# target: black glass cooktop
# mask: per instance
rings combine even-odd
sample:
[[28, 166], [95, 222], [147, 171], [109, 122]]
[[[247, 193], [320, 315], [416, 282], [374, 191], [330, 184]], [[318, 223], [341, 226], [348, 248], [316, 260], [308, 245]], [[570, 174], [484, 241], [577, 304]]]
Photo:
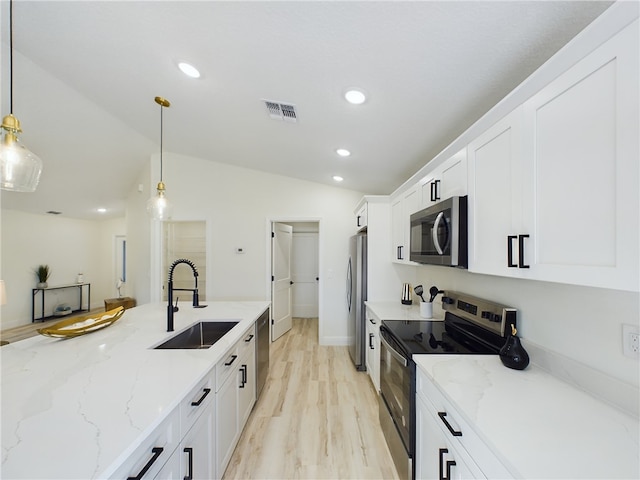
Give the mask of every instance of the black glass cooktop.
[[444, 321], [412, 320], [408, 321], [400, 320], [383, 320], [381, 327], [381, 335], [384, 335], [386, 340], [394, 343], [394, 347], [400, 349], [409, 357], [413, 354], [497, 354], [504, 343], [504, 339], [483, 329], [466, 320], [447, 312]]

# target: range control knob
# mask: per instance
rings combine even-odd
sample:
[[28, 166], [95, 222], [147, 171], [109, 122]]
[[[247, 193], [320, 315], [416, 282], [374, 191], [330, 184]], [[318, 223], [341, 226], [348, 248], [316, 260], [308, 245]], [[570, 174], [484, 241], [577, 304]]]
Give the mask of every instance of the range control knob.
[[454, 304], [455, 302], [456, 301], [452, 298], [447, 296], [443, 296], [442, 298], [442, 302], [446, 304]]
[[492, 313], [488, 311], [482, 311], [481, 314], [481, 318], [486, 319], [491, 319]]
[[502, 318], [503, 317], [499, 314], [493, 314], [490, 319], [493, 322], [501, 322]]

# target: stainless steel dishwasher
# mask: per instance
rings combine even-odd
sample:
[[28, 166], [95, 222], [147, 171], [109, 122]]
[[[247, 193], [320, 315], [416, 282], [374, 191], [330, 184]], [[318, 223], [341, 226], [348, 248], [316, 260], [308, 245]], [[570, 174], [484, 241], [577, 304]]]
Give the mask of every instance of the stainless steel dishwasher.
[[257, 319], [257, 373], [256, 400], [258, 399], [268, 377], [269, 365], [269, 354], [270, 345], [269, 330], [269, 315], [270, 309], [268, 309]]

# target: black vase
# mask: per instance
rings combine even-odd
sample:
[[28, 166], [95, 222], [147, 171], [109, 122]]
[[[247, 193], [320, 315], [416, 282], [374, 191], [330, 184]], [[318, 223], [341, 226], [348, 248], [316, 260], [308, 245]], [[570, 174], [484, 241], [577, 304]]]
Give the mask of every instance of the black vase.
[[518, 370], [523, 370], [528, 366], [530, 358], [528, 354], [521, 344], [519, 337], [515, 335], [510, 335], [505, 344], [501, 349], [499, 355], [502, 362], [506, 367]]

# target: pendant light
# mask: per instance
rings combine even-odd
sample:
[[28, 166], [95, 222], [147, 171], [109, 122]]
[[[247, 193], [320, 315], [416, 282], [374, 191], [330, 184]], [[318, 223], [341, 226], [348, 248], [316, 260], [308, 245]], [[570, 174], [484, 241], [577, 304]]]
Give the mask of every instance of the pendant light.
[[157, 194], [148, 200], [147, 205], [147, 210], [150, 216], [156, 220], [164, 221], [170, 218], [172, 213], [173, 207], [167, 200], [165, 196], [165, 185], [162, 178], [163, 168], [163, 109], [166, 107], [170, 107], [170, 102], [162, 97], [155, 97], [155, 102], [161, 106], [160, 115], [160, 181], [157, 185]]
[[10, 191], [25, 192], [34, 192], [38, 184], [42, 170], [42, 161], [39, 157], [22, 145], [18, 139], [18, 134], [22, 132], [20, 122], [13, 114], [13, 0], [9, 1], [9, 28], [10, 46], [9, 59], [10, 81], [10, 114], [5, 116], [2, 121], [1, 128], [5, 133], [0, 143], [0, 188]]

